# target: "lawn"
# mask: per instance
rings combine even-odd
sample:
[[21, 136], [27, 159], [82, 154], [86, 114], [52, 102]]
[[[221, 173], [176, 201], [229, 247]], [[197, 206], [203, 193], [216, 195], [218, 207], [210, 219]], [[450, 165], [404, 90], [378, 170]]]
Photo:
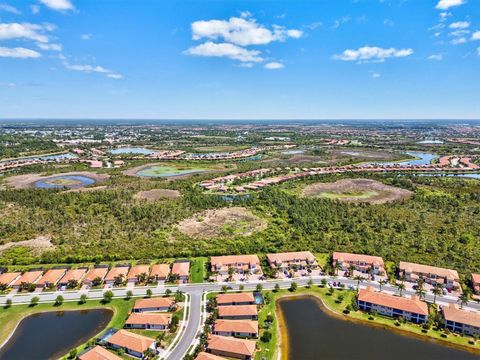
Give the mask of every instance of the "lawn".
[[204, 282], [206, 275], [207, 271], [206, 266], [208, 259], [207, 257], [197, 257], [199, 258], [194, 258], [192, 259], [191, 268], [190, 274], [192, 283], [200, 283]]

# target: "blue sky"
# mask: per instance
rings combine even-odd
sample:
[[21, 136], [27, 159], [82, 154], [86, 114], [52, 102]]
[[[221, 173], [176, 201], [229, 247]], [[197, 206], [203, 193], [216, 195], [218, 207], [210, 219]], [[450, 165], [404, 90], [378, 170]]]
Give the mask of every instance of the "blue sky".
[[136, 118], [169, 119], [187, 118], [204, 119], [331, 119], [364, 118], [369, 119], [480, 118], [480, 0], [390, 0], [272, 1], [198, 0], [194, 1], [152, 0], [0, 0], [0, 118]]

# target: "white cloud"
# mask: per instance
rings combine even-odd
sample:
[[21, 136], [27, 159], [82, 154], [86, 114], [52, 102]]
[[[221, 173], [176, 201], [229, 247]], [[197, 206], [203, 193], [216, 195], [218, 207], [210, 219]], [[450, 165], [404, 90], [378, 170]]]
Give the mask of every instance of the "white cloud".
[[372, 78], [380, 78], [381, 76], [381, 74], [380, 73], [372, 72], [371, 74]]
[[59, 57], [62, 61], [65, 68], [71, 71], [75, 71], [87, 73], [96, 73], [103, 74], [109, 78], [116, 79], [123, 79], [123, 75], [119, 74], [114, 71], [101, 66], [95, 66], [87, 64], [88, 65], [78, 64], [70, 64], [63, 55], [59, 55]]
[[323, 25], [323, 23], [321, 22], [313, 22], [313, 23], [306, 25], [302, 26], [305, 28], [306, 28], [310, 30], [314, 30]]
[[88, 33], [86, 34], [82, 34], [81, 37], [82, 40], [90, 40], [92, 36], [92, 34]]
[[472, 38], [470, 39], [475, 40], [480, 40], [480, 31], [477, 31], [472, 34]]
[[211, 57], [225, 57], [247, 63], [262, 62], [261, 52], [257, 50], [249, 50], [239, 46], [233, 44], [227, 43], [214, 43], [209, 41], [205, 43], [188, 49], [184, 53], [184, 54], [196, 56]]
[[439, 16], [440, 16], [440, 21], [443, 22], [447, 20], [448, 18], [452, 16], [452, 13], [450, 12], [441, 12]]
[[470, 22], [466, 21], [460, 21], [452, 23], [449, 25], [450, 29], [465, 29], [469, 27], [470, 26]]
[[351, 17], [349, 16], [344, 16], [334, 21], [334, 25], [332, 27], [335, 29], [339, 28], [342, 25], [349, 22], [351, 19]]
[[37, 58], [41, 56], [41, 54], [33, 50], [21, 47], [11, 48], [4, 47], [0, 47], [0, 57], [19, 58]]
[[442, 10], [446, 10], [452, 7], [460, 6], [461, 5], [466, 3], [466, 0], [440, 0], [436, 6], [436, 8]]
[[53, 30], [52, 26], [48, 24], [44, 25], [39, 25], [27, 23], [0, 23], [0, 40], [22, 39], [26, 39], [31, 40], [42, 43], [48, 43], [49, 41], [48, 37], [43, 33], [46, 31], [51, 31]]
[[52, 44], [46, 43], [37, 43], [37, 45], [40, 49], [48, 51], [62, 51], [62, 45], [58, 44], [50, 43]]
[[75, 8], [74, 7], [70, 0], [40, 0], [41, 3], [50, 8], [56, 11], [65, 11], [72, 10]]
[[464, 37], [459, 37], [461, 38], [456, 38], [451, 41], [452, 44], [455, 45], [463, 44], [467, 42], [467, 39]]
[[22, 13], [18, 10], [18, 9], [13, 6], [6, 4], [0, 4], [0, 11], [3, 11], [18, 15]]
[[31, 5], [30, 8], [32, 13], [34, 14], [38, 14], [40, 11], [40, 7], [37, 5]]
[[429, 58], [427, 59], [432, 60], [439, 61], [443, 60], [443, 55], [441, 54], [433, 54], [427, 57]]
[[383, 22], [383, 25], [389, 27], [394, 27], [394, 21], [393, 21], [389, 19], [385, 19]]
[[123, 79], [123, 75], [115, 73], [109, 73], [111, 74], [107, 74], [107, 77], [114, 79]]
[[257, 23], [255, 19], [249, 18], [244, 18], [232, 17], [228, 20], [220, 20], [196, 21], [191, 24], [192, 36], [194, 40], [199, 40], [205, 38], [212, 40], [221, 39], [226, 42], [241, 46], [256, 45], [265, 45], [275, 41], [284, 41], [288, 38], [300, 38], [303, 34], [302, 30], [292, 29], [286, 29], [283, 27], [275, 25], [270, 30], [262, 25]]
[[271, 70], [281, 69], [284, 68], [284, 64], [277, 62], [270, 62], [266, 64], [265, 63], [264, 68]]
[[356, 50], [350, 49], [345, 50], [342, 54], [332, 56], [337, 60], [348, 61], [371, 62], [369, 61], [378, 62], [382, 62], [389, 58], [396, 58], [409, 56], [413, 54], [413, 50], [409, 48], [407, 49], [402, 49], [390, 48], [386, 49], [378, 47], [365, 46]]

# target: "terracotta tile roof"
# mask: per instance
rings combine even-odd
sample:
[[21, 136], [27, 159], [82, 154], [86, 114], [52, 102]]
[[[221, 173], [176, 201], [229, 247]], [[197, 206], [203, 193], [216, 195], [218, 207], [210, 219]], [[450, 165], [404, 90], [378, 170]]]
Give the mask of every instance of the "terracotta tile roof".
[[133, 324], [142, 325], [146, 324], [155, 325], [168, 326], [172, 317], [172, 314], [150, 313], [131, 313], [129, 317], [126, 321], [126, 324]]
[[22, 283], [28, 283], [30, 284], [34, 282], [43, 274], [43, 271], [30, 271], [26, 272], [12, 284], [12, 286], [16, 285], [20, 285]]
[[173, 299], [169, 297], [157, 297], [155, 298], [137, 299], [134, 306], [134, 309], [149, 308], [161, 308], [166, 307], [170, 308], [174, 303]]
[[172, 267], [172, 274], [177, 274], [180, 276], [189, 276], [190, 266], [190, 262], [175, 262]]
[[255, 351], [256, 347], [256, 342], [253, 340], [238, 339], [238, 338], [210, 335], [208, 339], [208, 349], [213, 350], [248, 356], [252, 357]]
[[134, 265], [136, 266], [132, 266], [129, 271], [127, 277], [127, 279], [131, 280], [132, 279], [136, 280], [138, 275], [145, 273], [148, 277], [149, 271], [149, 265]]
[[64, 277], [61, 280], [62, 283], [68, 283], [68, 281], [73, 280], [80, 281], [87, 271], [87, 269], [71, 269], [69, 270], [68, 270]]
[[108, 343], [110, 343], [121, 347], [130, 349], [137, 352], [142, 353], [150, 347], [155, 341], [154, 339], [131, 332], [124, 330], [119, 330], [112, 336], [108, 339]]
[[83, 280], [84, 282], [87, 281], [92, 281], [96, 278], [99, 277], [103, 280], [108, 272], [108, 268], [93, 268], [88, 271]]
[[371, 287], [367, 289], [359, 289], [358, 300], [395, 309], [423, 315], [428, 316], [428, 308], [427, 304], [419, 299], [418, 297], [414, 296], [410, 299], [410, 298], [396, 296], [374, 291]]
[[279, 253], [267, 254], [267, 259], [269, 263], [280, 263], [297, 261], [305, 260], [312, 261], [316, 261], [315, 257], [311, 252], [307, 251], [303, 251], [299, 252], [291, 252]]
[[211, 259], [211, 265], [214, 266], [222, 266], [222, 265], [226, 266], [239, 264], [254, 264], [259, 265], [260, 263], [259, 259], [257, 255], [232, 255], [228, 256], [212, 256]]
[[196, 360], [225, 360], [225, 358], [212, 354], [204, 352], [200, 352], [195, 359]]
[[36, 284], [37, 285], [39, 286], [43, 286], [47, 283], [53, 284], [60, 280], [61, 277], [65, 274], [66, 270], [67, 269], [50, 269], [40, 278]]
[[109, 351], [98, 345], [93, 348], [82, 354], [79, 357], [80, 360], [121, 360], [121, 358]]
[[245, 292], [247, 293], [236, 293], [218, 294], [216, 297], [217, 303], [218, 305], [225, 304], [233, 303], [248, 302], [254, 302], [254, 297], [253, 293]]
[[475, 284], [476, 283], [480, 283], [480, 274], [471, 273], [473, 274], [471, 274], [472, 278], [472, 282]]
[[383, 259], [381, 257], [368, 255], [348, 253], [336, 252], [334, 252], [332, 258], [334, 263], [338, 261], [339, 262], [361, 262], [374, 265], [372, 264], [378, 265], [383, 267], [384, 263]]
[[115, 277], [122, 275], [126, 276], [129, 270], [129, 268], [127, 267], [113, 267], [107, 274], [105, 278], [105, 281], [112, 280], [114, 280]]
[[1, 275], [0, 276], [0, 284], [9, 285], [21, 275], [21, 272], [8, 272]]
[[226, 320], [218, 319], [215, 323], [214, 328], [216, 332], [228, 332], [245, 333], [258, 334], [258, 321], [244, 320]]
[[170, 265], [168, 264], [156, 264], [152, 266], [150, 275], [153, 276], [162, 277], [167, 278], [170, 272]]
[[451, 278], [454, 280], [459, 280], [458, 272], [455, 270], [437, 267], [427, 265], [405, 262], [400, 262], [400, 271], [404, 271], [418, 273], [434, 274], [440, 277]]
[[450, 304], [450, 306], [444, 306], [442, 309], [443, 314], [445, 319], [449, 321], [454, 321], [454, 322], [463, 324], [475, 327], [480, 327], [480, 313], [472, 311], [465, 310], [463, 309], [459, 309], [456, 304]]
[[258, 314], [257, 307], [256, 305], [236, 305], [232, 306], [224, 306], [218, 307], [218, 312], [220, 317], [227, 316], [253, 316]]

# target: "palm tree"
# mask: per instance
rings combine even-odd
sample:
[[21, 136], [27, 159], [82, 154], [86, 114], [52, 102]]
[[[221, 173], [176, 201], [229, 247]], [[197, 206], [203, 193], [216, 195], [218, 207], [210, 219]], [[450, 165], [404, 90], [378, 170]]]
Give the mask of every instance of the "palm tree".
[[422, 278], [418, 278], [416, 282], [417, 284], [416, 295], [418, 295], [420, 299], [423, 299], [426, 293], [425, 289], [424, 288], [424, 281]]
[[383, 284], [384, 285], [388, 284], [388, 281], [385, 279], [383, 279], [379, 281], [379, 289], [381, 293], [382, 291]]
[[352, 263], [351, 266], [350, 264], [348, 268], [349, 276], [349, 277], [353, 277], [354, 272], [356, 269], [356, 268]]
[[404, 283], [402, 281], [401, 283], [397, 283], [396, 286], [399, 291], [399, 295], [402, 296], [403, 291], [407, 288], [406, 287]]
[[435, 284], [435, 285], [431, 290], [434, 296], [433, 300], [433, 304], [436, 304], [436, 298], [437, 296], [441, 296], [443, 293], [443, 286], [440, 284]]
[[462, 309], [464, 305], [468, 304], [469, 298], [469, 293], [465, 292], [464, 292], [458, 297], [458, 301], [460, 304], [460, 308]]
[[340, 263], [339, 262], [335, 262], [334, 267], [333, 265], [334, 276], [337, 276], [338, 275], [338, 271], [342, 269], [342, 267]]
[[364, 281], [365, 280], [362, 276], [358, 275], [354, 277], [354, 280], [358, 281], [357, 282], [357, 291], [358, 293], [360, 283]]

